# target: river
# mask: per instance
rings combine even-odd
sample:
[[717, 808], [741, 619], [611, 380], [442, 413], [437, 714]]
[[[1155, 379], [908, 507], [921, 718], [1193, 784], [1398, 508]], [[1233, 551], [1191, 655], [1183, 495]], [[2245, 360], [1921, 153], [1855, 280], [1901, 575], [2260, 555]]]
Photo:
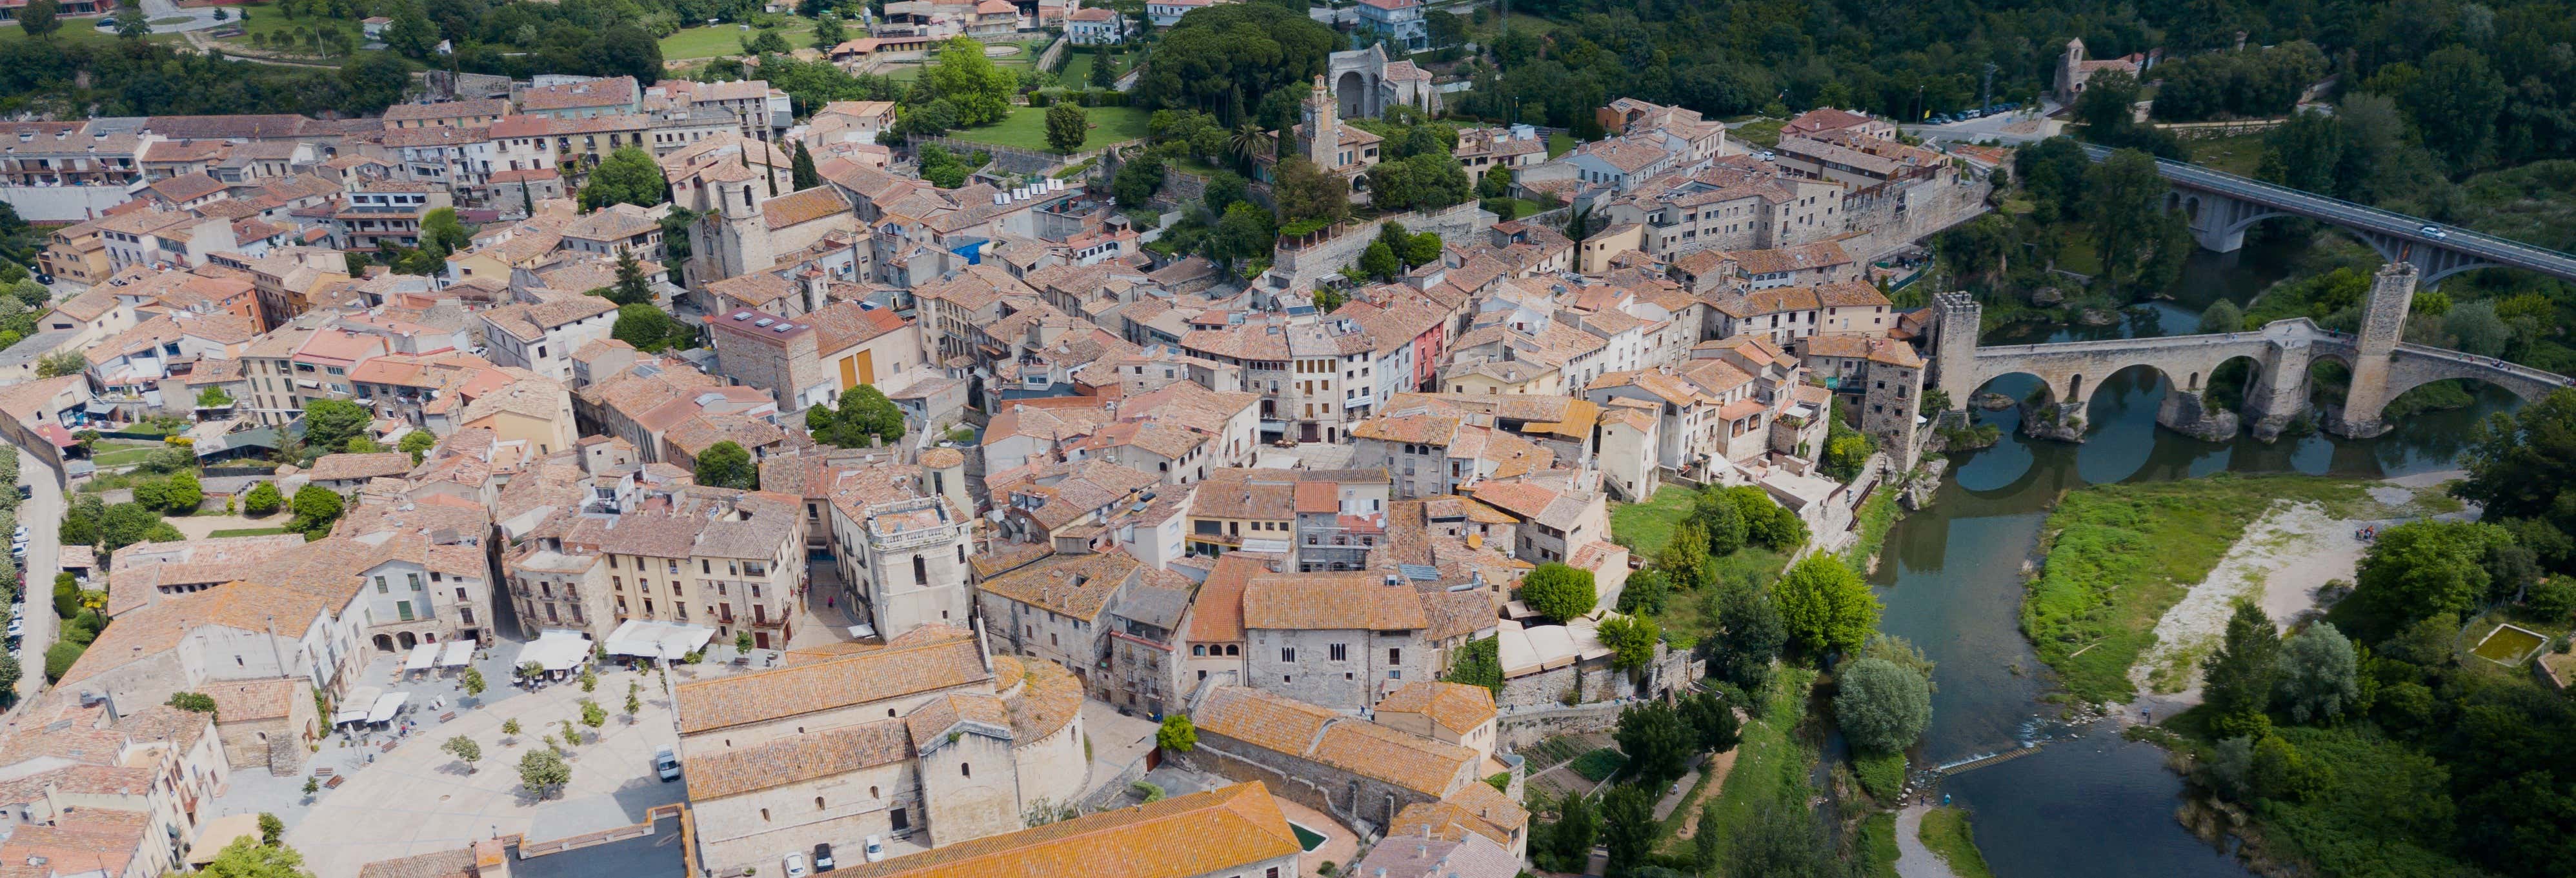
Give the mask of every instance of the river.
[[[2317, 434], [2267, 445], [2242, 435], [2230, 443], [2203, 442], [2160, 429], [2153, 422], [2165, 388], [2152, 371], [2130, 370], [2105, 379], [2089, 404], [2087, 442], [2080, 445], [2028, 440], [2016, 434], [2017, 412], [1972, 412], [2005, 431], [1999, 445], [1955, 457], [1933, 505], [1896, 525], [1871, 580], [1886, 604], [1882, 629], [1910, 639], [1937, 663], [1934, 714], [1921, 751], [1922, 763], [1937, 765], [2042, 740], [2050, 742], [2035, 754], [1964, 773], [1943, 782], [1941, 791], [1973, 811], [1977, 843], [1999, 878], [2250, 876], [2232, 857], [2192, 836], [2173, 819], [2184, 786], [2154, 745], [2124, 741], [2111, 721], [2071, 726], [2056, 721], [2060, 706], [2041, 699], [2057, 690], [2018, 628], [2023, 569], [2053, 498], [2068, 489], [2099, 483], [2171, 480], [2231, 471], [2330, 473], [2370, 478], [2449, 468], [2471, 423], [2518, 403], [2505, 391], [2481, 387], [2470, 409], [2424, 413], [2379, 438], [2353, 441]], [[2199, 253], [2175, 296], [2109, 327], [2016, 327], [1990, 334], [1989, 342], [2026, 342], [2195, 332], [2199, 310], [2222, 296], [2240, 303], [2287, 271], [2288, 249], [2250, 247], [2233, 257]], [[2010, 376], [1988, 386], [2017, 399], [2032, 389], [2029, 376]]]

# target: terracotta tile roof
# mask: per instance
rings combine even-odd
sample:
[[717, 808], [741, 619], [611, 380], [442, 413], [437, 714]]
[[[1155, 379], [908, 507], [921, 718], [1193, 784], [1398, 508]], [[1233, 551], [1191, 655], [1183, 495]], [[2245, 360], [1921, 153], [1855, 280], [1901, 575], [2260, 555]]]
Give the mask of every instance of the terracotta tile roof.
[[978, 584], [983, 592], [1085, 621], [1095, 620], [1121, 587], [1144, 567], [1140, 562], [1123, 553], [1108, 553], [1052, 556]]
[[1052, 735], [1077, 719], [1084, 696], [1082, 682], [1060, 666], [1046, 661], [1024, 661], [1008, 656], [993, 656], [998, 675], [1006, 661], [1020, 669], [1019, 691], [1013, 692], [1010, 685], [997, 681], [1010, 715], [1010, 722], [1015, 741], [1022, 743], [1038, 741]]
[[1432, 796], [1444, 796], [1464, 782], [1471, 782], [1478, 757], [1471, 749], [1432, 740], [1248, 687], [1226, 686], [1215, 689], [1191, 718], [1200, 729], [1265, 749], [1297, 756]]
[[983, 693], [950, 693], [933, 697], [902, 717], [914, 749], [925, 754], [943, 747], [951, 731], [969, 731], [1007, 737], [1012, 729], [1009, 713], [999, 697]]
[[1222, 686], [1212, 690], [1207, 698], [1190, 714], [1195, 727], [1272, 751], [1303, 756], [1314, 746], [1328, 725], [1343, 715], [1328, 709], [1245, 686]]
[[1424, 715], [1453, 733], [1464, 734], [1496, 718], [1496, 709], [1491, 690], [1481, 686], [1429, 681], [1417, 681], [1403, 686], [1380, 701], [1374, 708], [1380, 714], [1392, 712]]
[[228, 723], [288, 717], [295, 699], [302, 696], [307, 682], [302, 678], [282, 677], [261, 680], [210, 682], [199, 686], [196, 690], [213, 698], [217, 706], [216, 716], [219, 723]]
[[407, 473], [415, 466], [409, 454], [401, 452], [384, 452], [380, 453], [346, 453], [325, 455], [317, 460], [309, 473], [315, 481], [351, 480], [381, 476], [399, 476]]
[[819, 219], [839, 213], [848, 213], [850, 206], [837, 189], [829, 185], [823, 185], [768, 199], [760, 204], [767, 227], [773, 231]]
[[825, 661], [686, 683], [676, 689], [680, 732], [684, 735], [974, 684], [991, 679], [974, 636], [956, 631], [950, 636]]
[[913, 751], [904, 720], [887, 719], [856, 726], [830, 729], [788, 737], [741, 749], [721, 750], [703, 755], [693, 754], [689, 765], [688, 794], [694, 804], [771, 788], [834, 776], [910, 758]]
[[1257, 575], [1248, 579], [1243, 598], [1243, 626], [1248, 629], [1295, 630], [1421, 630], [1428, 624], [1419, 592], [1407, 585], [1386, 586], [1380, 573], [1356, 573], [1290, 573]]
[[[58, 682], [66, 686], [172, 648], [197, 626], [222, 626], [245, 632], [263, 632], [272, 622], [298, 630], [317, 616], [347, 606], [346, 593], [336, 600], [301, 590], [236, 582], [189, 594], [176, 595], [122, 617], [106, 628]], [[350, 589], [355, 589], [356, 578], [350, 577]]]
[[1277, 804], [1262, 783], [1251, 782], [1145, 805], [1093, 814], [1025, 830], [938, 847], [926, 852], [875, 862], [841, 866], [837, 873], [853, 878], [1188, 878], [1221, 874], [1270, 861], [1285, 861], [1292, 870], [1300, 848]]

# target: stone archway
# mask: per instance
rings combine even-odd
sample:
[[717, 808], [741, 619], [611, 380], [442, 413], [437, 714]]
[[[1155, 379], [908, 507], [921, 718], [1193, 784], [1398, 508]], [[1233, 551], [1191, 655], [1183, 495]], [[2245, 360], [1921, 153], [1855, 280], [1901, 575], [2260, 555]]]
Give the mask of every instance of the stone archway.
[[1339, 116], [1344, 119], [1373, 117], [1379, 114], [1374, 106], [1377, 98], [1375, 75], [1356, 69], [1340, 71], [1333, 82], [1333, 91]]
[[395, 648], [395, 641], [387, 634], [377, 634], [372, 638], [376, 648], [383, 652], [393, 652]]

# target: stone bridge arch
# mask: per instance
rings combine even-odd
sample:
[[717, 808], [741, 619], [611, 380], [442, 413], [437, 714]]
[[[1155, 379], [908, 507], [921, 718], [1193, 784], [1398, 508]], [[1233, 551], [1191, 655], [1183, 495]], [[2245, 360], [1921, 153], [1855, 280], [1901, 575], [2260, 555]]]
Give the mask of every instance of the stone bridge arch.
[[2576, 386], [2576, 379], [2491, 358], [2417, 345], [2403, 345], [2390, 353], [2385, 379], [2372, 389], [2356, 384], [2347, 398], [2334, 432], [2356, 437], [2375, 436], [2390, 428], [2383, 418], [2386, 407], [2404, 393], [2433, 381], [2457, 379], [2480, 381], [2509, 391], [2528, 405], [2559, 389]]

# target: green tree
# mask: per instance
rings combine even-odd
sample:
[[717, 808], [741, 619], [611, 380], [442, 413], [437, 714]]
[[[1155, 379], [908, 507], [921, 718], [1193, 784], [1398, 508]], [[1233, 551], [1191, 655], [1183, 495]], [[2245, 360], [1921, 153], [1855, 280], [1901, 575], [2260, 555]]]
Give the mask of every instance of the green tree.
[[1355, 267], [1368, 278], [1382, 281], [1401, 274], [1402, 266], [1394, 251], [1383, 241], [1373, 241], [1363, 252]]
[[121, 4], [115, 17], [116, 22], [115, 29], [116, 34], [121, 40], [141, 41], [150, 35], [149, 13], [137, 3]]
[[524, 754], [519, 765], [519, 773], [523, 789], [542, 800], [548, 798], [570, 782], [571, 772], [569, 765], [550, 748], [531, 749]]
[[1266, 260], [1272, 256], [1276, 240], [1276, 230], [1269, 212], [1248, 201], [1238, 201], [1226, 207], [1211, 237], [1212, 248], [1222, 263], [1230, 265], [1242, 260]]
[[1748, 542], [1776, 551], [1787, 552], [1795, 549], [1805, 542], [1807, 535], [1805, 524], [1791, 511], [1782, 506], [1759, 486], [1740, 485], [1724, 489], [1725, 496], [1734, 501], [1745, 524]]
[[419, 3], [406, 0], [393, 5], [392, 23], [385, 28], [382, 38], [387, 48], [412, 59], [425, 59], [434, 52], [440, 39], [439, 30], [422, 9]]
[[88, 367], [88, 362], [80, 351], [62, 351], [39, 358], [37, 372], [38, 378], [50, 378], [83, 373]]
[[755, 32], [753, 36], [739, 40], [745, 55], [772, 55], [785, 54], [792, 51], [792, 47], [777, 30], [763, 28]]
[[1882, 658], [1861, 658], [1847, 663], [1838, 670], [1834, 704], [1836, 720], [1848, 740], [1858, 749], [1878, 753], [1896, 753], [1912, 745], [1927, 727], [1931, 713], [1929, 681], [1914, 670]]
[[201, 693], [184, 691], [172, 693], [166, 705], [186, 711], [212, 714], [217, 712], [217, 706], [212, 696]]
[[442, 262], [447, 255], [466, 248], [471, 242], [471, 232], [458, 220], [456, 212], [451, 206], [431, 210], [423, 219], [420, 238], [422, 251], [431, 258]]
[[996, 66], [984, 52], [982, 43], [960, 35], [951, 39], [941, 48], [937, 60], [923, 71], [923, 79], [938, 96], [955, 107], [957, 126], [972, 128], [999, 122], [1010, 112], [1010, 99], [1017, 87], [1016, 73]]
[[1151, 201], [1162, 185], [1164, 173], [1164, 161], [1156, 155], [1149, 153], [1123, 163], [1112, 179], [1111, 191], [1119, 206], [1126, 208], [1142, 207]]
[[46, 38], [60, 29], [60, 21], [58, 17], [59, 5], [57, 0], [30, 0], [19, 12], [17, 17], [21, 30], [30, 37]]
[[604, 725], [607, 715], [606, 709], [594, 701], [585, 698], [580, 700], [581, 720], [582, 724], [593, 729], [599, 729]]
[[1560, 803], [1558, 820], [1547, 831], [1548, 848], [1556, 865], [1539, 864], [1551, 871], [1580, 872], [1584, 870], [1591, 849], [1600, 832], [1600, 820], [1587, 796], [1568, 796]]
[[66, 641], [58, 641], [47, 648], [45, 655], [45, 671], [49, 682], [59, 682], [84, 652], [85, 645]]
[[1529, 607], [1552, 620], [1563, 622], [1588, 615], [1597, 607], [1598, 598], [1592, 573], [1555, 562], [1545, 562], [1524, 576], [1519, 585], [1520, 597]]
[[668, 312], [647, 302], [619, 306], [610, 334], [611, 338], [626, 342], [642, 352], [653, 353], [686, 346], [687, 341], [694, 340], [694, 333]]
[[404, 434], [397, 444], [397, 450], [409, 454], [416, 466], [425, 459], [425, 455], [436, 443], [435, 437], [425, 430], [414, 430]]
[[259, 814], [258, 823], [262, 845], [275, 846], [281, 844], [285, 827], [283, 821], [271, 813], [263, 812]]
[[263, 516], [275, 513], [283, 505], [284, 499], [274, 482], [262, 482], [255, 486], [244, 496], [243, 509], [246, 514], [253, 516]]
[[484, 692], [487, 687], [487, 682], [479, 669], [468, 667], [461, 677], [461, 685], [468, 697], [477, 697]]
[[1660, 834], [1660, 826], [1653, 813], [1658, 796], [1655, 787], [1638, 784], [1623, 784], [1613, 788], [1603, 797], [1601, 835], [1608, 854], [1606, 874], [1610, 878], [1627, 878], [1645, 865]]
[[748, 452], [737, 443], [728, 440], [716, 443], [696, 457], [695, 474], [697, 483], [704, 486], [756, 490], [759, 485], [757, 469]]
[[1721, 557], [1731, 555], [1743, 548], [1748, 538], [1748, 526], [1741, 501], [1734, 495], [1724, 491], [1705, 491], [1695, 498], [1691, 520], [1704, 538], [1702, 549], [1704, 555]]
[[1117, 76], [1114, 60], [1105, 46], [1094, 46], [1091, 51], [1092, 60], [1086, 84], [1095, 89], [1108, 89], [1114, 86]]
[[2159, 238], [2151, 227], [2167, 218], [2159, 203], [2169, 189], [2150, 154], [2128, 148], [2117, 152], [2087, 173], [2085, 187], [2088, 216], [2103, 266], [2104, 279], [2123, 290], [2136, 283]]
[[1727, 876], [1761, 876], [1765, 878], [1834, 878], [1846, 874], [1819, 843], [1823, 832], [1816, 816], [1803, 801], [1782, 801], [1757, 805], [1752, 817], [1738, 823], [1726, 849], [1726, 868], [1720, 873]]
[[1087, 116], [1081, 108], [1071, 103], [1059, 102], [1048, 108], [1044, 117], [1046, 138], [1050, 148], [1059, 153], [1069, 154], [1080, 148], [1087, 137], [1089, 124]]
[[1622, 586], [1615, 609], [1618, 613], [1651, 616], [1664, 612], [1669, 598], [1669, 578], [1663, 569], [1648, 568], [1633, 572]]
[[1274, 170], [1275, 181], [1273, 190], [1283, 221], [1291, 224], [1304, 222], [1328, 225], [1346, 218], [1350, 210], [1348, 181], [1336, 174], [1329, 173], [1301, 158], [1292, 157], [1280, 160]]
[[2239, 601], [2228, 623], [2219, 648], [2203, 660], [2204, 702], [2212, 713], [2212, 729], [2223, 735], [2258, 733], [2269, 724], [2265, 718], [2278, 677], [2281, 642], [2270, 618], [2252, 601]]
[[668, 185], [659, 166], [649, 153], [639, 147], [616, 148], [608, 158], [590, 171], [586, 182], [577, 194], [581, 210], [590, 211], [621, 203], [650, 208], [665, 201]]
[[2327, 721], [2367, 707], [2358, 703], [2361, 695], [2358, 678], [2359, 660], [2354, 644], [2330, 623], [2319, 622], [2282, 643], [2274, 699], [2295, 722]]
[[1881, 605], [1862, 580], [1839, 558], [1830, 554], [1816, 554], [1800, 561], [1772, 585], [1772, 595], [1788, 635], [1804, 649], [1818, 653], [1856, 649], [1864, 644], [1877, 627]]
[[[814, 32], [814, 47], [827, 53], [847, 39], [845, 26], [840, 16], [834, 12], [826, 11], [816, 19], [816, 26]], [[799, 189], [809, 188], [800, 184]]]
[[312, 878], [311, 873], [303, 868], [304, 860], [298, 851], [281, 844], [261, 844], [245, 835], [230, 842], [200, 872], [210, 878]]
[[347, 93], [342, 105], [355, 112], [373, 114], [402, 101], [411, 84], [409, 67], [402, 58], [392, 52], [362, 52], [345, 59], [339, 69], [340, 87]]
[[2294, 112], [2285, 123], [2265, 133], [2263, 150], [2255, 175], [2261, 179], [2306, 191], [2332, 195], [2351, 191], [2351, 185], [2338, 179], [2337, 169], [2347, 148], [2344, 124], [2333, 114], [2322, 112]]
[[1471, 641], [1457, 651], [1452, 660], [1449, 671], [1442, 679], [1446, 682], [1482, 686], [1499, 695], [1503, 681], [1498, 653], [1498, 638], [1488, 637]]
[[310, 446], [335, 449], [344, 446], [350, 437], [361, 436], [373, 421], [373, 415], [366, 409], [350, 401], [331, 399], [315, 399], [307, 402], [303, 408], [304, 442]]
[[2511, 537], [2494, 524], [2429, 521], [2407, 522], [2381, 531], [2365, 554], [2358, 571], [2356, 595], [2403, 621], [2439, 614], [2462, 613], [2474, 608], [2487, 593], [2492, 578], [2484, 563], [2490, 545]]
[[469, 774], [475, 772], [475, 764], [480, 760], [482, 753], [480, 746], [474, 740], [462, 735], [457, 735], [446, 740], [440, 747], [441, 751], [448, 753], [467, 765]]
[[119, 503], [106, 508], [100, 524], [101, 547], [110, 552], [146, 539], [152, 526], [161, 522], [159, 516], [154, 510], [139, 503]]
[[1197, 740], [1194, 724], [1186, 714], [1170, 714], [1163, 719], [1156, 733], [1156, 744], [1158, 748], [1175, 753], [1188, 753], [1194, 750]]
[[2405, 93], [2398, 96], [2404, 106], [2420, 123], [2417, 130], [2425, 147], [2453, 168], [2468, 168], [2484, 162], [2492, 148], [2498, 114], [2506, 107], [2508, 88], [2504, 80], [2493, 68], [2485, 54], [2467, 46], [2452, 45], [2435, 51], [2424, 58], [2420, 74]]
[[1709, 669], [1711, 676], [1734, 684], [1744, 691], [1759, 691], [1767, 684], [1769, 667], [1788, 641], [1789, 633], [1786, 622], [1768, 593], [1745, 584], [1734, 584], [1718, 597], [1717, 627], [1722, 636], [1707, 637], [1706, 643], [1710, 651]]
[[1625, 769], [1627, 779], [1643, 787], [1660, 788], [1686, 774], [1688, 760], [1699, 751], [1693, 731], [1673, 707], [1661, 701], [1650, 701], [1621, 711], [1613, 736], [1628, 759]]
[[1598, 628], [1598, 634], [1604, 646], [1612, 650], [1613, 668], [1638, 672], [1651, 664], [1654, 656], [1654, 647], [1661, 637], [1660, 628], [1653, 620], [1635, 616], [1612, 616], [1602, 620]]
[[810, 189], [824, 184], [814, 161], [803, 140], [798, 140], [795, 145], [791, 166], [792, 185], [798, 190]]
[[196, 407], [201, 408], [219, 408], [230, 407], [234, 402], [233, 398], [220, 385], [211, 385], [201, 390], [196, 399]]
[[621, 248], [618, 256], [617, 279], [605, 295], [613, 302], [621, 306], [653, 303], [657, 298], [643, 269], [641, 263], [629, 249]]
[[1726, 703], [1717, 693], [1704, 691], [1681, 696], [1676, 707], [1680, 716], [1690, 729], [1698, 750], [1710, 753], [1723, 753], [1733, 749], [1740, 740], [1740, 722], [1732, 706]]
[[2199, 321], [2198, 330], [2203, 333], [2230, 333], [2240, 331], [2244, 324], [2244, 314], [2233, 302], [2223, 299], [2214, 303], [2203, 311]]
[[199, 477], [192, 471], [181, 471], [171, 475], [165, 483], [165, 487], [162, 508], [174, 514], [184, 515], [193, 512], [205, 500]]
[[623, 706], [631, 724], [639, 713], [642, 705], [640, 697], [640, 685], [630, 680], [630, 686]]
[[296, 517], [287, 527], [291, 530], [309, 535], [326, 534], [343, 511], [343, 500], [339, 494], [321, 486], [308, 484], [300, 488], [292, 499], [291, 507]]

